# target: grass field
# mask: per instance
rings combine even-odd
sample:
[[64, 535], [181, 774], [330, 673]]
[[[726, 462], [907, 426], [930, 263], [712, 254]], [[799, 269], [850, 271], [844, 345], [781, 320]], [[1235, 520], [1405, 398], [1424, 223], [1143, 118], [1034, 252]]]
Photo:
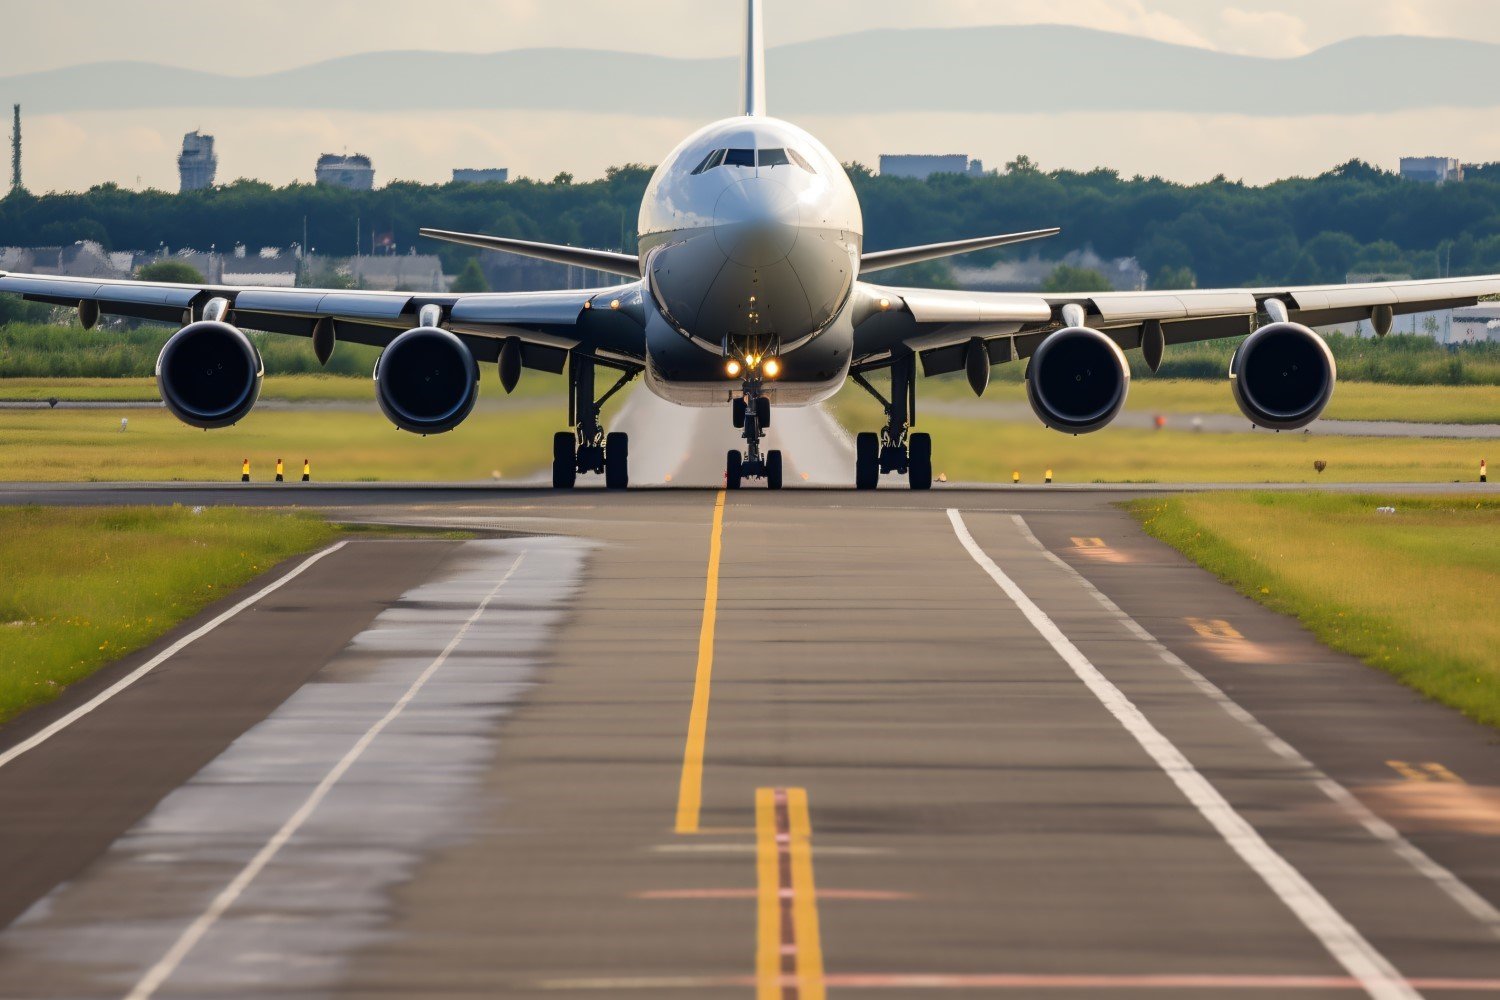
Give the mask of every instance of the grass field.
[[337, 529], [314, 517], [251, 510], [207, 509], [197, 514], [183, 507], [86, 509], [24, 507], [0, 509], [0, 566], [5, 567], [6, 583], [0, 590], [0, 721], [57, 696], [63, 689], [103, 665], [145, 645], [178, 622], [287, 557], [316, 548], [336, 535]]
[[1500, 587], [1500, 496], [1399, 498], [1395, 516], [1375, 513], [1386, 497], [1308, 494], [1212, 494], [1136, 501], [1130, 507], [1146, 529], [1262, 604], [1296, 617], [1324, 642], [1389, 672], [1413, 688], [1491, 726], [1500, 726], [1500, 615], [1494, 614]]
[[[1090, 435], [1068, 436], [1036, 424], [923, 414], [919, 408], [919, 429], [934, 436], [934, 473], [944, 473], [952, 481], [1009, 482], [1013, 471], [1020, 471], [1024, 482], [1039, 482], [1050, 467], [1057, 482], [1428, 482], [1477, 481], [1479, 459], [1487, 456], [1482, 442], [1438, 439], [1362, 438], [1263, 433], [1213, 434], [1170, 429], [1159, 431], [1111, 428]], [[874, 402], [846, 392], [838, 398], [834, 413], [849, 431], [874, 430], [882, 420]], [[1325, 473], [1315, 472], [1314, 461], [1327, 462]]]
[[[249, 457], [255, 481], [271, 480], [275, 459], [284, 458], [289, 479], [300, 479], [302, 459], [310, 459], [316, 481], [466, 481], [487, 479], [497, 472], [507, 478], [523, 478], [550, 466], [552, 433], [566, 428], [562, 401], [533, 401], [477, 411], [454, 432], [424, 438], [396, 430], [372, 404], [368, 412], [337, 409], [303, 411], [260, 409], [234, 427], [208, 432], [186, 427], [164, 410], [0, 410], [0, 480], [77, 481], [182, 480], [191, 481], [238, 481], [242, 459]], [[122, 417], [130, 422], [126, 431], [119, 430]]]
[[[1339, 382], [1325, 416], [1329, 419], [1448, 423], [1500, 423], [1500, 385], [1398, 385], [1362, 382]], [[1156, 379], [1148, 376], [1132, 380], [1126, 408], [1131, 411], [1182, 416], [1238, 413], [1227, 380]], [[976, 400], [963, 377], [945, 376], [924, 381], [920, 388], [921, 398], [976, 403], [1003, 402], [1026, 403], [1023, 381], [993, 381], [982, 400]]]

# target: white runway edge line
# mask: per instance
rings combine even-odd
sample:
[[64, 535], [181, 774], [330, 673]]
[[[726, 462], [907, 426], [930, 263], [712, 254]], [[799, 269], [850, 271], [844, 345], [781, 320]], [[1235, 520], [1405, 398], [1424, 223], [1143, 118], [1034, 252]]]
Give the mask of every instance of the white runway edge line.
[[948, 517], [959, 540], [977, 564], [991, 577], [1094, 695], [1121, 724], [1237, 854], [1318, 939], [1333, 958], [1376, 1000], [1411, 1000], [1422, 997], [1378, 950], [1365, 939], [1290, 863], [1280, 856], [1193, 765], [1098, 668], [1094, 666], [1054, 623], [976, 543], [957, 509], [948, 509]]
[[1496, 937], [1500, 937], [1500, 910], [1402, 835], [1397, 829], [1376, 814], [1353, 794], [1233, 700], [1220, 688], [1170, 650], [1072, 566], [1045, 546], [1035, 535], [1022, 516], [1012, 514], [1012, 518], [1023, 536], [1047, 558], [1070, 576], [1128, 631], [1151, 647], [1163, 661], [1175, 668], [1192, 684], [1230, 716], [1256, 734], [1271, 751], [1296, 767], [1321, 791], [1372, 835], [1432, 882]]
[[340, 541], [310, 556], [288, 573], [233, 606], [192, 632], [176, 641], [160, 653], [88, 701], [0, 755], [0, 768], [5, 766], [95, 710], [139, 680], [186, 647], [293, 580], [319, 561], [346, 546], [348, 541]]
[[191, 951], [283, 847], [307, 821], [337, 783], [388, 725], [398, 717], [453, 653], [496, 596], [522, 565], [527, 553], [523, 550], [442, 651], [383, 716], [372, 725], [325, 776], [293, 814], [219, 894], [212, 901], [206, 910], [189, 925], [164, 955], [142, 978], [126, 996], [125, 1000], [149, 1000], [176, 970]]

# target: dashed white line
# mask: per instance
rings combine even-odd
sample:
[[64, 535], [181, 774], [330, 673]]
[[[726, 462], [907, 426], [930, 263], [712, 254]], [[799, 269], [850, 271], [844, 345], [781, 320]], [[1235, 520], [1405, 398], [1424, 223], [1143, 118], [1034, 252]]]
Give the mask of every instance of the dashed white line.
[[1002, 590], [1098, 700], [1109, 711], [1226, 842], [1296, 916], [1332, 956], [1374, 1000], [1412, 1000], [1421, 996], [1402, 975], [1299, 871], [1274, 850], [1182, 753], [1067, 637], [1044, 611], [1002, 570], [976, 542], [956, 508], [947, 511], [956, 536], [974, 560]]
[[89, 714], [138, 681], [186, 647], [293, 580], [319, 561], [347, 545], [348, 541], [340, 541], [311, 555], [291, 571], [244, 599], [187, 635], [174, 642], [164, 650], [82, 705], [63, 716], [36, 733], [0, 754], [0, 767], [7, 765]]
[[149, 1000], [176, 970], [191, 951], [292, 837], [307, 821], [337, 783], [388, 725], [398, 717], [452, 654], [500, 591], [520, 567], [527, 554], [524, 550], [481, 602], [442, 651], [383, 716], [370, 727], [324, 777], [293, 814], [213, 900], [205, 911], [187, 927], [159, 961], [149, 969], [126, 996], [125, 1000]]

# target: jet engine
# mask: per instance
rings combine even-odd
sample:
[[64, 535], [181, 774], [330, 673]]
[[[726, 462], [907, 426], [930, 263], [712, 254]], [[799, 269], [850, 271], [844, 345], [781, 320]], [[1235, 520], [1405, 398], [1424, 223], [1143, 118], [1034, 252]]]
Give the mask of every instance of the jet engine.
[[1073, 326], [1050, 334], [1033, 352], [1026, 373], [1027, 396], [1033, 411], [1048, 426], [1063, 433], [1079, 434], [1093, 432], [1106, 426], [1116, 417], [1125, 404], [1130, 382], [1130, 370], [1123, 352], [1115, 342], [1099, 331], [1081, 326]]
[[1324, 340], [1307, 327], [1291, 322], [1276, 322], [1257, 329], [1238, 347], [1231, 361], [1229, 377], [1234, 398], [1241, 411], [1256, 425], [1274, 430], [1295, 430], [1306, 426], [1320, 415], [1330, 400], [1336, 381], [1335, 359]]
[[380, 354], [374, 370], [377, 400], [386, 417], [400, 429], [423, 435], [447, 432], [455, 428], [472, 412], [478, 397], [479, 368], [472, 353], [459, 337], [448, 331], [432, 326], [423, 326], [409, 330], [395, 338]]
[[210, 429], [232, 425], [247, 415], [258, 400], [264, 371], [262, 360], [255, 346], [241, 330], [219, 319], [194, 322], [180, 330], [167, 341], [159, 355], [156, 367], [156, 378], [160, 394], [167, 408], [181, 421], [195, 427]]

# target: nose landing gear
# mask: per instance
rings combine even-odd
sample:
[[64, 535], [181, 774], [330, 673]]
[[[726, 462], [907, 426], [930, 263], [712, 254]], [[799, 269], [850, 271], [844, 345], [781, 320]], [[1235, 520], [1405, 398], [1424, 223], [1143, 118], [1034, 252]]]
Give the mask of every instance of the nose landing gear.
[[855, 485], [858, 490], [875, 490], [881, 475], [894, 473], [906, 475], [912, 490], [928, 490], [932, 483], [932, 447], [930, 434], [909, 431], [915, 420], [915, 354], [895, 358], [891, 366], [891, 398], [887, 399], [859, 372], [853, 373], [850, 378], [881, 403], [887, 416], [887, 425], [878, 432], [862, 432], [857, 435]]
[[783, 471], [782, 452], [775, 448], [762, 453], [760, 444], [771, 419], [770, 399], [761, 394], [761, 380], [746, 378], [742, 396], [732, 401], [732, 417], [735, 428], [742, 430], [746, 443], [745, 451], [729, 450], [726, 460], [725, 484], [728, 489], [740, 489], [744, 478], [764, 478], [769, 489], [778, 490], [783, 487]]

